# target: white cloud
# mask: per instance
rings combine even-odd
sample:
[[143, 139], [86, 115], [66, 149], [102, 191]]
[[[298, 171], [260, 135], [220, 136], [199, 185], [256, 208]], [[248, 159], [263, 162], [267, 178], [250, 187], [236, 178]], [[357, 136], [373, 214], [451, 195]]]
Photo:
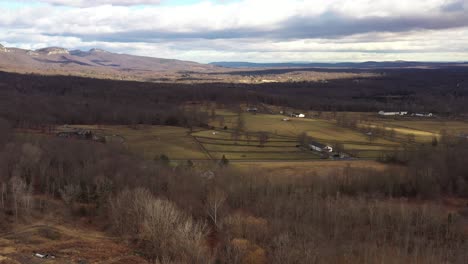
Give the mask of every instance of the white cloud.
[[[329, 61], [371, 59], [375, 60], [402, 59], [447, 60], [461, 56], [468, 58], [468, 1], [450, 0], [331, 0], [327, 1], [313, 0], [246, 0], [224, 3], [205, 1], [190, 5], [174, 6], [155, 5], [142, 8], [132, 8], [125, 5], [158, 3], [153, 0], [142, 1], [119, 0], [90, 1], [45, 0], [41, 2], [73, 6], [66, 9], [50, 5], [0, 10], [0, 39], [3, 43], [21, 47], [37, 48], [47, 46], [63, 46], [67, 48], [79, 48], [98, 47], [115, 51], [144, 55], [185, 59], [207, 62], [212, 60], [245, 59], [258, 61], [325, 60]], [[115, 4], [105, 6], [101, 4]]]
[[37, 0], [40, 2], [46, 3], [54, 5], [68, 6], [79, 7], [88, 7], [104, 5], [126, 6], [141, 5], [151, 5], [158, 4], [162, 1], [158, 0]]

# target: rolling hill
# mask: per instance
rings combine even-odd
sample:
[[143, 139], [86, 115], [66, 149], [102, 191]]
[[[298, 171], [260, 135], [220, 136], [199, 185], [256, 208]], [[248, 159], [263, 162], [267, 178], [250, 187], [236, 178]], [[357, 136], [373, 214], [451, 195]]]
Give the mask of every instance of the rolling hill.
[[217, 66], [179, 60], [155, 58], [113, 53], [98, 49], [92, 49], [88, 51], [74, 50], [70, 51], [66, 49], [58, 47], [51, 47], [35, 50], [29, 50], [14, 48], [8, 48], [0, 45], [0, 70], [10, 72], [47, 74], [70, 75], [115, 79], [135, 80], [154, 81], [181, 77], [187, 72], [208, 72], [216, 70]]

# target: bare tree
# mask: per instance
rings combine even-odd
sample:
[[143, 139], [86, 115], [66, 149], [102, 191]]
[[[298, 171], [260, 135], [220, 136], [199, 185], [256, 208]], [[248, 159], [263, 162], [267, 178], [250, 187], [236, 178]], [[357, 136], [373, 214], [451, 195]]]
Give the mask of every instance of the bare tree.
[[147, 251], [151, 258], [158, 260], [170, 259], [177, 260], [182, 263], [210, 263], [205, 244], [206, 229], [204, 225], [196, 222], [192, 219], [181, 212], [174, 204], [167, 200], [153, 199], [146, 204], [145, 216], [145, 220], [142, 225], [143, 229], [142, 235], [144, 240], [149, 242], [146, 246]]
[[7, 185], [6, 183], [2, 183], [1, 188], [1, 201], [2, 209], [6, 208], [5, 207], [5, 203], [7, 196], [6, 198], [7, 192]]
[[298, 138], [299, 144], [302, 146], [307, 146], [309, 143], [309, 138], [306, 132], [304, 132], [300, 134], [299, 133]]
[[224, 191], [218, 188], [215, 188], [215, 189], [209, 192], [206, 199], [206, 205], [205, 203], [206, 210], [208, 215], [216, 226], [218, 226], [219, 215], [222, 208], [226, 200], [227, 196]]
[[109, 206], [113, 227], [116, 232], [121, 235], [128, 235], [132, 237], [139, 236], [141, 227], [145, 219], [146, 211], [146, 205], [155, 198], [153, 196], [147, 189], [140, 188], [133, 190], [125, 189], [113, 198], [109, 199]]
[[218, 119], [218, 123], [220, 128], [223, 128], [225, 125], [225, 120], [224, 116], [219, 116]]
[[262, 132], [264, 131], [258, 133], [259, 146], [261, 147], [265, 147], [263, 146], [268, 142], [269, 136], [267, 132]]
[[69, 184], [68, 184], [59, 190], [60, 195], [65, 204], [70, 210], [71, 211], [73, 211], [73, 207], [74, 203], [78, 198], [81, 193], [81, 189], [79, 185]]
[[17, 176], [13, 176], [10, 180], [10, 187], [13, 201], [13, 205], [15, 213], [15, 219], [17, 222], [18, 218], [19, 210], [24, 199], [25, 195], [27, 195], [28, 188], [26, 183], [21, 177]]

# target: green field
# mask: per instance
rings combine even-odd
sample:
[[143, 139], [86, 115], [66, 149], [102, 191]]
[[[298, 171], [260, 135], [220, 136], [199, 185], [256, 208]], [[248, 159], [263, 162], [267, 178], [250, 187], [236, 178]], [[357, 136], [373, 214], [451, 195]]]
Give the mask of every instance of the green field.
[[285, 160], [299, 160], [318, 159], [321, 155], [297, 147], [299, 143], [295, 137], [289, 137], [277, 135], [269, 133], [269, 139], [265, 144], [261, 145], [257, 136], [254, 130], [250, 130], [250, 137], [243, 133], [236, 140], [232, 135], [232, 131], [228, 130], [207, 130], [191, 133], [203, 146], [210, 154], [214, 159], [220, 159], [224, 154], [228, 159], [235, 160]]
[[123, 144], [131, 151], [148, 159], [153, 159], [163, 154], [167, 155], [172, 159], [207, 159], [207, 156], [200, 146], [189, 133], [189, 130], [185, 128], [165, 126], [150, 126], [138, 127], [137, 129], [126, 126], [78, 126], [82, 128], [87, 128], [106, 135], [106, 138], [114, 138], [117, 136], [122, 137], [124, 140]]
[[[254, 133], [262, 131], [267, 131], [270, 135], [270, 140], [266, 145], [272, 151], [281, 144], [284, 144], [284, 151], [292, 151], [298, 143], [298, 136], [304, 132], [316, 141], [326, 144], [333, 145], [341, 142], [344, 146], [345, 150], [350, 151], [358, 157], [369, 158], [376, 158], [380, 156], [382, 152], [394, 150], [400, 146], [400, 143], [383, 138], [376, 138], [370, 141], [368, 136], [361, 132], [354, 130], [337, 126], [334, 121], [320, 119], [302, 118], [290, 118], [290, 121], [282, 121], [285, 116], [279, 115], [242, 113], [241, 116], [245, 124], [245, 131], [249, 133]], [[194, 134], [194, 136], [200, 137], [202, 142], [209, 144], [213, 142], [208, 138], [224, 140], [223, 144], [232, 144], [231, 129], [235, 127], [239, 119], [239, 115], [232, 112], [224, 111], [217, 112], [219, 120], [221, 116], [228, 131], [218, 130], [215, 135], [212, 131], [205, 131]], [[247, 140], [245, 136], [241, 136], [238, 143], [244, 145]], [[214, 121], [210, 124], [220, 129], [223, 129], [219, 125], [219, 121]], [[212, 149], [213, 146], [204, 146], [208, 149]], [[280, 141], [292, 141], [286, 144]], [[234, 147], [231, 149], [239, 149], [239, 147]], [[220, 147], [213, 147], [218, 150]], [[258, 145], [258, 143], [249, 143], [254, 144]]]
[[398, 120], [380, 119], [376, 119], [369, 123], [373, 126], [384, 127], [388, 130], [392, 129], [396, 132], [396, 137], [404, 141], [407, 135], [414, 135], [416, 141], [422, 143], [431, 141], [435, 137], [440, 137], [441, 131], [445, 131], [450, 134], [455, 135], [464, 134], [468, 134], [468, 122], [456, 121], [448, 121], [435, 119], [423, 120]]
[[[215, 119], [209, 123], [215, 129], [206, 129], [198, 128], [191, 131], [185, 128], [164, 126], [138, 126], [132, 128], [128, 126], [78, 126], [93, 130], [97, 133], [106, 136], [107, 141], [121, 143], [130, 150], [148, 159], [153, 159], [163, 154], [167, 155], [173, 160], [196, 160], [219, 159], [224, 155], [231, 160], [276, 160], [318, 160], [322, 156], [305, 148], [299, 147], [298, 136], [304, 132], [314, 140], [324, 144], [335, 145], [339, 143], [343, 146], [345, 152], [359, 158], [373, 159], [382, 156], [382, 154], [400, 149], [403, 143], [408, 143], [408, 135], [414, 135], [416, 142], [426, 142], [439, 135], [441, 128], [454, 133], [468, 132], [468, 123], [454, 121], [418, 120], [400, 120], [376, 119], [360, 125], [378, 127], [395, 130], [395, 135], [392, 139], [387, 136], [376, 137], [371, 140], [366, 134], [357, 130], [340, 127], [332, 120], [304, 118], [290, 118], [290, 121], [283, 121], [283, 115], [240, 113], [244, 124], [242, 130], [236, 137], [233, 133], [239, 118], [239, 114], [226, 110], [217, 110]], [[268, 136], [268, 140], [261, 145], [258, 132], [265, 132]]]

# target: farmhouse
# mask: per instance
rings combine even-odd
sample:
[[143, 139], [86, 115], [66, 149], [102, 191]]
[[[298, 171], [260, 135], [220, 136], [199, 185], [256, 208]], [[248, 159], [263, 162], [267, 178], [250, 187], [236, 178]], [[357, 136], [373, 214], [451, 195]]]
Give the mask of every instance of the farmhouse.
[[312, 142], [309, 143], [309, 148], [312, 150], [320, 152], [329, 152], [329, 153], [333, 151], [333, 148], [330, 146], [322, 144], [321, 143], [312, 141]]
[[291, 117], [301, 118], [305, 118], [305, 114], [301, 113], [293, 113], [292, 112]]
[[403, 116], [408, 114], [408, 112], [407, 111], [395, 112], [391, 112], [379, 111], [378, 114], [384, 116]]

